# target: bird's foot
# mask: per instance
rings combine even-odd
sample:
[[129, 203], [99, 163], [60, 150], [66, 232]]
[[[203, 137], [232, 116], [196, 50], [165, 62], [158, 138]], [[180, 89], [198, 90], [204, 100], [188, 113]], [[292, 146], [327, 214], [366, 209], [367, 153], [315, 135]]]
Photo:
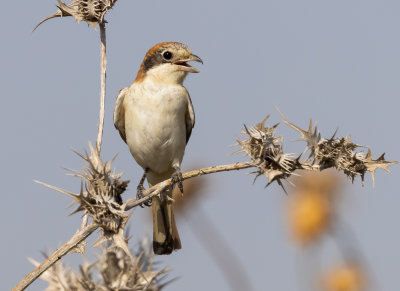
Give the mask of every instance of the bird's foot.
[[[137, 192], [136, 199], [139, 200], [143, 198], [144, 198], [143, 192], [145, 189], [143, 185], [148, 171], [148, 169], [145, 169], [144, 173], [140, 181], [138, 186], [137, 187]], [[149, 206], [151, 206], [151, 199], [150, 199], [145, 202], [141, 204], [140, 203], [140, 207]]]
[[[145, 197], [143, 194], [143, 192], [145, 189], [143, 185], [141, 184], [139, 184], [137, 188], [136, 200], [139, 200]], [[138, 205], [143, 208], [146, 206], [151, 206], [151, 199], [147, 200], [147, 201], [140, 204]]]
[[177, 184], [180, 191], [183, 195], [183, 183], [182, 185], [183, 178], [182, 174], [179, 168], [178, 167], [173, 175], [172, 174], [171, 181], [171, 187], [173, 188], [174, 185]]

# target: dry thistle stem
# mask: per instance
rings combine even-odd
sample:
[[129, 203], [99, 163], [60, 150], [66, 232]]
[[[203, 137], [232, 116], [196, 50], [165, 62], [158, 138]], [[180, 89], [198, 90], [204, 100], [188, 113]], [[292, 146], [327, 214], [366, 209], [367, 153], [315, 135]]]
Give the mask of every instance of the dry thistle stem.
[[[165, 274], [170, 271], [165, 268], [157, 271], [154, 267], [154, 255], [146, 238], [140, 244], [134, 256], [127, 255], [125, 251], [118, 247], [114, 246], [106, 248], [102, 248], [102, 253], [97, 261], [92, 263], [84, 263], [79, 272], [75, 272], [71, 269], [59, 262], [54, 265], [43, 274], [41, 278], [49, 283], [46, 291], [71, 290], [81, 291], [92, 290], [100, 291], [123, 290], [141, 290], [156, 291], [161, 290], [174, 279], [165, 282]], [[31, 259], [30, 260], [36, 267], [39, 263]], [[100, 275], [98, 280], [92, 279], [98, 275]]]
[[56, 0], [58, 1], [58, 11], [40, 21], [36, 26], [33, 31], [35, 31], [40, 25], [48, 20], [53, 18], [60, 17], [72, 16], [78, 23], [82, 21], [86, 22], [94, 27], [99, 23], [103, 23], [105, 14], [114, 6], [117, 0], [71, 0], [71, 5], [66, 4], [60, 0]]

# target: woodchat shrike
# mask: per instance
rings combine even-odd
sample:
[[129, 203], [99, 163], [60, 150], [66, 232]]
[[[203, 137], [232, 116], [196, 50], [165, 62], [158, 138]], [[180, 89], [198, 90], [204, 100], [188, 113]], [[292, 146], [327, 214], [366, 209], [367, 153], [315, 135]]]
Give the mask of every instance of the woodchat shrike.
[[[146, 54], [135, 79], [131, 86], [120, 91], [116, 101], [114, 112], [114, 124], [123, 139], [127, 144], [134, 159], [144, 170], [144, 174], [138, 186], [138, 199], [143, 191], [143, 183], [146, 178], [150, 187], [171, 177], [172, 185], [177, 184], [183, 194], [182, 177], [180, 169], [186, 145], [190, 137], [195, 121], [193, 106], [187, 89], [183, 86], [183, 82], [188, 73], [198, 73], [198, 70], [186, 63], [191, 61], [202, 62], [200, 58], [192, 53], [186, 45], [176, 42], [164, 42], [154, 46]], [[153, 228], [153, 249], [155, 254], [170, 254], [173, 250], [182, 248], [175, 221], [173, 210], [172, 187], [159, 197], [152, 198]]]

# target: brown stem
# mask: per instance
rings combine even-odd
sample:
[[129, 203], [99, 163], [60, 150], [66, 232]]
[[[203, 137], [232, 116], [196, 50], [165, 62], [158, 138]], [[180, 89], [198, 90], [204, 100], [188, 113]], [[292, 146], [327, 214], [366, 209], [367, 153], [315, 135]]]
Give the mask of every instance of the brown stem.
[[20, 283], [13, 288], [12, 291], [19, 291], [24, 290], [43, 273], [59, 260], [65, 255], [69, 253], [69, 251], [85, 239], [98, 228], [98, 224], [93, 223], [79, 231], [74, 235], [61, 247], [51, 255], [43, 262], [23, 279]]
[[[227, 171], [238, 170], [254, 167], [254, 164], [251, 162], [243, 162], [241, 163], [230, 164], [226, 165], [214, 166], [191, 171], [183, 174], [183, 180], [195, 177], [209, 174], [214, 173]], [[166, 188], [170, 186], [171, 182], [169, 179], [155, 185], [152, 187], [142, 192], [145, 197], [138, 200], [134, 198], [130, 199], [125, 202], [123, 206], [126, 211], [141, 204], [149, 200], [153, 197], [156, 196]]]
[[105, 104], [106, 86], [106, 67], [107, 63], [106, 52], [106, 31], [105, 24], [106, 23], [102, 22], [98, 24], [100, 28], [101, 48], [101, 70], [100, 77], [101, 81], [100, 94], [100, 109], [99, 114], [98, 133], [96, 147], [99, 153], [101, 152], [102, 139], [104, 123]]

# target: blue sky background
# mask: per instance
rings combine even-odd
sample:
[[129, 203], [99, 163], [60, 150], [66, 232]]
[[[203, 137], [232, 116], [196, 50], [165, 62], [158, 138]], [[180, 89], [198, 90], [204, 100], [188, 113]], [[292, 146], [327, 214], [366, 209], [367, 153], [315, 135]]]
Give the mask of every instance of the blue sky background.
[[[204, 60], [204, 65], [196, 65], [202, 73], [189, 76], [185, 83], [191, 94], [196, 114], [196, 124], [184, 158], [184, 168], [230, 163], [244, 159], [239, 156], [230, 156], [243, 124], [254, 125], [271, 112], [271, 124], [281, 121], [274, 105], [299, 126], [306, 127], [310, 117], [317, 121], [323, 136], [330, 137], [337, 127], [339, 136], [351, 135], [354, 142], [371, 147], [375, 158], [385, 151], [387, 160], [399, 160], [399, 122], [400, 64], [399, 1], [381, 0], [350, 0], [210, 1], [162, 0], [144, 1], [120, 0], [107, 16], [108, 66], [106, 113], [103, 149], [102, 155], [106, 161], [119, 154], [114, 166], [133, 181], [124, 197], [133, 197], [142, 171], [136, 164], [113, 126], [112, 115], [115, 98], [120, 89], [131, 84], [146, 51], [156, 43], [164, 41], [179, 41], [185, 43]], [[0, 213], [2, 228], [0, 255], [0, 290], [8, 290], [33, 269], [26, 256], [41, 260], [40, 251], [57, 248], [69, 238], [79, 226], [79, 214], [68, 218], [70, 199], [32, 182], [36, 179], [73, 191], [79, 191], [80, 180], [64, 176], [63, 167], [80, 169], [83, 162], [69, 149], [84, 150], [89, 140], [95, 141], [97, 132], [99, 81], [99, 32], [87, 27], [86, 23], [77, 24], [70, 18], [49, 20], [33, 34], [29, 33], [39, 20], [56, 11], [56, 0], [31, 1], [24, 0], [2, 2], [0, 61], [1, 103], [0, 109], [2, 209]], [[286, 197], [276, 184], [264, 189], [265, 182], [261, 178], [254, 186], [246, 171], [210, 176], [203, 200], [199, 205], [233, 249], [245, 268], [255, 290], [300, 290], [298, 277], [299, 253], [289, 240], [284, 218]], [[399, 290], [400, 236], [398, 228], [400, 195], [398, 190], [399, 166], [392, 166], [390, 176], [378, 170], [374, 189], [369, 175], [363, 188], [358, 178], [353, 185], [348, 181], [343, 215], [356, 235], [378, 290]], [[189, 228], [190, 224], [180, 219], [179, 226], [183, 243], [183, 250], [158, 259], [173, 269], [172, 276], [181, 277], [165, 290], [231, 290], [222, 275]], [[146, 209], [138, 209], [131, 218], [132, 244], [152, 231]], [[290, 142], [299, 136], [281, 123], [277, 133], [285, 136], [285, 149], [289, 152], [302, 152], [304, 144]], [[66, 261], [75, 266], [81, 262], [80, 255], [67, 256]], [[28, 290], [43, 290], [47, 284], [37, 281]], [[192, 219], [202, 220], [201, 216], [193, 209]]]

